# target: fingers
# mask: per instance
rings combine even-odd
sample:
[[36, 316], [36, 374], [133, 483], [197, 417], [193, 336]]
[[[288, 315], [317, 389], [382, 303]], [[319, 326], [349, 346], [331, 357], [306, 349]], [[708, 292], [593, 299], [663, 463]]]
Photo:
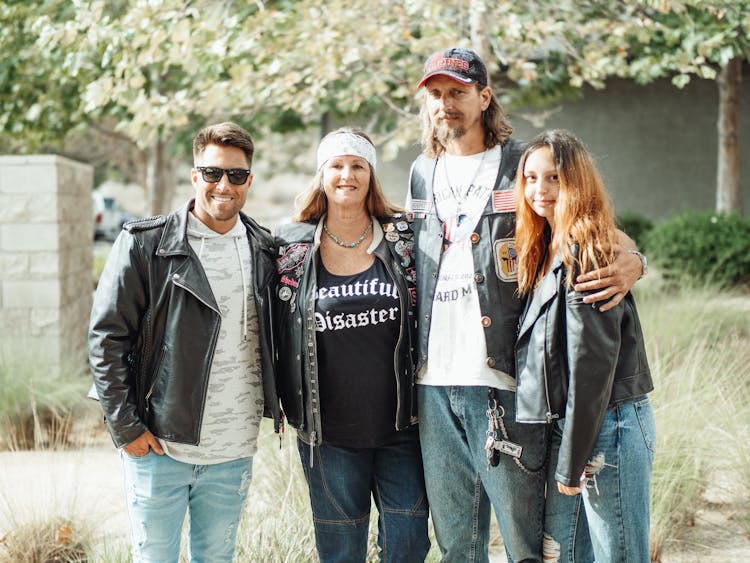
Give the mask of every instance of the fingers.
[[627, 293], [617, 293], [608, 301], [602, 304], [599, 308], [599, 312], [605, 312], [617, 306], [622, 300]]
[[163, 449], [161, 445], [157, 439], [149, 431], [149, 445], [153, 451], [159, 455], [163, 455], [164, 453]]
[[591, 271], [577, 276], [576, 281], [577, 283], [586, 282], [598, 282], [598, 284], [594, 284], [593, 288], [602, 287], [600, 284], [603, 282], [606, 284], [612, 283], [609, 281], [604, 281], [614, 276], [616, 272], [612, 265], [610, 265], [600, 269]]
[[558, 482], [557, 484], [558, 490], [561, 494], [564, 494], [568, 496], [573, 496], [581, 492], [581, 487], [572, 487], [566, 486]]
[[128, 444], [123, 447], [123, 451], [132, 457], [141, 457], [147, 454], [150, 448], [146, 434], [145, 433], [140, 436]]
[[123, 446], [123, 451], [132, 457], [141, 457], [146, 455], [151, 450], [160, 455], [164, 454], [162, 447], [156, 438], [150, 431], [146, 431], [127, 445]]

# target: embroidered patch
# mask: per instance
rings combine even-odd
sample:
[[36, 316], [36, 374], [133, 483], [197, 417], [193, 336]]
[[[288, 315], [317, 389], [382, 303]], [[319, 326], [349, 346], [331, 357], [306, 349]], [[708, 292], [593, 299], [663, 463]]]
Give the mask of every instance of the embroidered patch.
[[514, 212], [516, 208], [516, 202], [515, 193], [513, 189], [498, 191], [493, 191], [492, 197], [493, 211], [497, 213], [502, 212]]
[[517, 255], [513, 238], [507, 238], [494, 241], [493, 246], [493, 255], [496, 273], [499, 279], [506, 282], [513, 282], [517, 281]]
[[412, 199], [411, 204], [412, 212], [418, 217], [425, 214], [430, 212], [432, 208], [432, 200]]
[[305, 260], [311, 245], [308, 243], [298, 243], [288, 246], [283, 254], [278, 258], [276, 260], [278, 273], [289, 271], [301, 265]]

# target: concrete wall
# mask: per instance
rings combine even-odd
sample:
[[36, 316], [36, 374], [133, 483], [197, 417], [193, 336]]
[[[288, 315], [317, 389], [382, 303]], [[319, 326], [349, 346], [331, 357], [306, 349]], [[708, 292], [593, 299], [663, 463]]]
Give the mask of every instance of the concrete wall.
[[0, 336], [4, 353], [26, 354], [49, 362], [53, 370], [68, 369], [87, 371], [86, 340], [88, 317], [92, 301], [92, 249], [93, 231], [91, 194], [93, 179], [93, 167], [54, 155], [32, 156], [0, 156]]
[[[595, 156], [606, 183], [617, 213], [634, 212], [653, 219], [665, 218], [685, 209], [711, 210], [715, 208], [718, 96], [716, 82], [706, 80], [692, 80], [683, 90], [678, 90], [666, 79], [642, 87], [629, 80], [609, 80], [606, 90], [585, 89], [582, 99], [542, 110], [522, 109], [513, 111], [509, 116], [514, 129], [514, 137], [527, 140], [542, 130], [550, 128], [566, 128], [574, 132], [584, 141]], [[750, 75], [746, 67], [741, 101], [741, 128], [740, 137], [742, 201], [745, 214], [750, 210]], [[401, 152], [397, 161], [385, 162], [378, 172], [388, 195], [403, 202], [410, 163], [419, 152], [419, 147]], [[545, 112], [549, 114], [545, 121], [542, 116]]]

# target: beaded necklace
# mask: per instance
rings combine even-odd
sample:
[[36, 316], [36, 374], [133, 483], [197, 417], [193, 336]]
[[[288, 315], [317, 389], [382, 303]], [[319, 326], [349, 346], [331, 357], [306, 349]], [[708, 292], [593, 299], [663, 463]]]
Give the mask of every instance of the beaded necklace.
[[370, 221], [362, 234], [356, 241], [349, 243], [344, 242], [341, 240], [329, 230], [326, 223], [323, 223], [323, 228], [326, 234], [338, 245], [345, 248], [354, 248], [363, 242], [372, 227], [372, 223]]

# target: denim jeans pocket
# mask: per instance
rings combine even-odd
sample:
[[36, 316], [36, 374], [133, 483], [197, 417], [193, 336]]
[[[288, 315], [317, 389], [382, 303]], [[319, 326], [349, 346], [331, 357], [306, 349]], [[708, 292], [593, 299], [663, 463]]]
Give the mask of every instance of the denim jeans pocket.
[[123, 457], [135, 461], [143, 461], [150, 457], [148, 456], [156, 455], [152, 449], [151, 449], [145, 454], [141, 456], [136, 456], [129, 454], [121, 447], [120, 452]]
[[634, 409], [643, 437], [646, 446], [653, 460], [655, 452], [655, 426], [653, 410], [651, 406], [649, 397], [645, 395], [633, 400]]

